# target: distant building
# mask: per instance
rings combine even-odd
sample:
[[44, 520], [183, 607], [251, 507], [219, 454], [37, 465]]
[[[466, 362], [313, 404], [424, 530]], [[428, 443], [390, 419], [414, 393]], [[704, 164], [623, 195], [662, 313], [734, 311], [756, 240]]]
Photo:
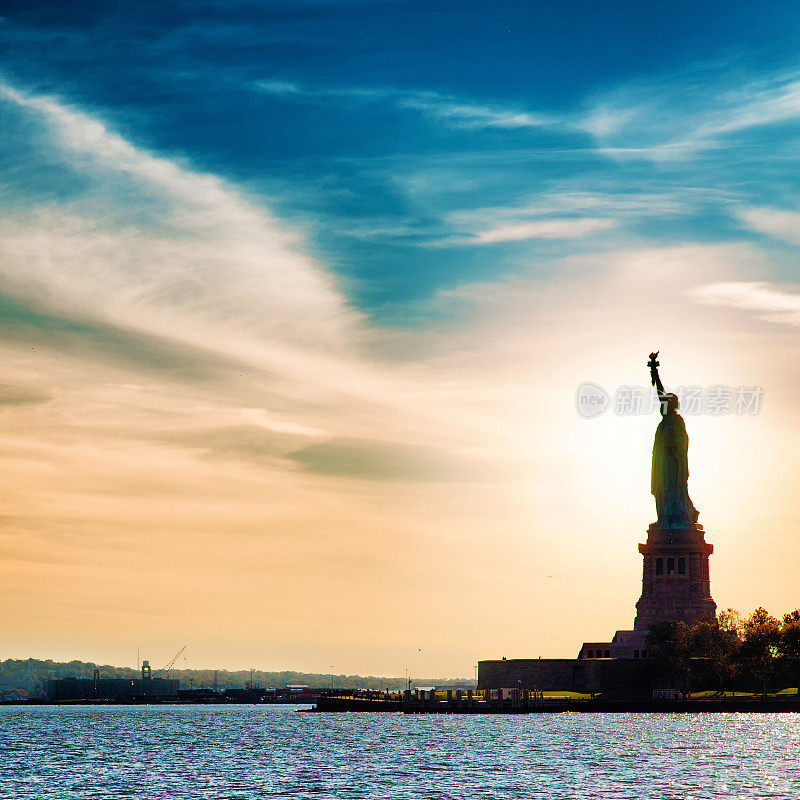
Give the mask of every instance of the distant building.
[[584, 642], [578, 654], [578, 659], [598, 659], [605, 658], [628, 659], [643, 659], [647, 657], [646, 640], [647, 630], [621, 630], [616, 632], [614, 636], [610, 642]]
[[142, 678], [99, 678], [99, 670], [95, 670], [93, 679], [71, 677], [48, 680], [46, 686], [47, 699], [51, 701], [111, 700], [166, 699], [177, 698], [179, 690], [179, 679], [151, 677], [149, 664], [145, 661], [142, 665]]

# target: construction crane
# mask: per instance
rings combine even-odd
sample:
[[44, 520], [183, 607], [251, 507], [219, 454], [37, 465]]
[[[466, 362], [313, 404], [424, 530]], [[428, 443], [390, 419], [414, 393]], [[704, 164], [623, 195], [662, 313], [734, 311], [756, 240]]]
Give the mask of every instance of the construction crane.
[[170, 671], [175, 664], [180, 656], [186, 649], [188, 645], [184, 645], [174, 656], [167, 664], [166, 666], [158, 670], [153, 674], [158, 675], [162, 673], [166, 674]]

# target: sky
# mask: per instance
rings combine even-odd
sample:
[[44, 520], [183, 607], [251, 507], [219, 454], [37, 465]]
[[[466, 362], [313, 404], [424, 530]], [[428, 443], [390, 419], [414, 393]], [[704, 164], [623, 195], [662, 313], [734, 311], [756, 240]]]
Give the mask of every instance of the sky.
[[[388, 675], [471, 676], [479, 658], [574, 657], [583, 641], [600, 641], [631, 625], [641, 586], [640, 543], [655, 515], [648, 464], [658, 412], [621, 413], [625, 387], [648, 387], [647, 354], [658, 349], [666, 386], [760, 390], [757, 413], [687, 413], [691, 496], [712, 544], [711, 587], [719, 608], [789, 610], [800, 605], [798, 590], [800, 311], [800, 7], [784, 2], [554, 3], [253, 1], [52, 3], [0, 2], [0, 564], [0, 655], [135, 664], [137, 648], [157, 666], [188, 643], [182, 667], [259, 668]], [[603, 388], [610, 398], [607, 412], [589, 418], [577, 413], [576, 392], [585, 381]]]

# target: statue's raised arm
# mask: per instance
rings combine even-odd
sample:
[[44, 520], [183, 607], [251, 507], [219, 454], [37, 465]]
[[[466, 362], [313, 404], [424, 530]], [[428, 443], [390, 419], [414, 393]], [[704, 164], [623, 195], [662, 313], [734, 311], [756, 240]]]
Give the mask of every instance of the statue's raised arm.
[[657, 358], [660, 351], [650, 352], [649, 360], [647, 365], [650, 369], [651, 379], [652, 384], [657, 390], [660, 398], [665, 392], [658, 371], [658, 366], [660, 366], [660, 362], [658, 362]]

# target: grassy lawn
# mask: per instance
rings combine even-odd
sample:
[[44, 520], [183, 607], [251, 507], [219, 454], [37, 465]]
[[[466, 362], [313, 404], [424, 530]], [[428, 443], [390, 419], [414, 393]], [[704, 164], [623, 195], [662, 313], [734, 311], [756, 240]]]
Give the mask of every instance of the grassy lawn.
[[[695, 692], [688, 695], [693, 699], [721, 699], [721, 696], [711, 689], [707, 691]], [[740, 692], [724, 691], [724, 698], [755, 697], [760, 697], [763, 695], [759, 692]], [[766, 697], [783, 697], [796, 695], [798, 692], [797, 688], [788, 688], [775, 693], [768, 692]]]

